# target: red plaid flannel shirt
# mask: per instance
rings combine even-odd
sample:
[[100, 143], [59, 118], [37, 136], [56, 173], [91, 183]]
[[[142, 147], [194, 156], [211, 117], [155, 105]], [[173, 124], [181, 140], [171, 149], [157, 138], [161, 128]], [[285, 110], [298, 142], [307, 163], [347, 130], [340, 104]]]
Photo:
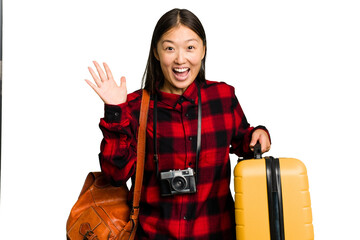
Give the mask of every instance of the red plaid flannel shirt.
[[[140, 206], [139, 226], [136, 239], [205, 239], [227, 240], [235, 238], [234, 202], [229, 188], [231, 173], [229, 153], [234, 153], [239, 156], [247, 156], [252, 153], [249, 148], [252, 133], [256, 128], [250, 127], [238, 101], [233, 87], [222, 82], [208, 81], [200, 84], [202, 101], [202, 139], [198, 170], [197, 192], [193, 194], [186, 194], [167, 197], [161, 197], [153, 157], [153, 99], [150, 103], [147, 130], [145, 171]], [[159, 162], [159, 171], [177, 170], [191, 167], [195, 169], [197, 138], [197, 85], [194, 81], [181, 96], [179, 95], [162, 92], [158, 99], [158, 126], [157, 130]], [[130, 177], [134, 178], [136, 157], [137, 133], [142, 91], [138, 90], [128, 95], [127, 102], [116, 106], [110, 105], [105, 105], [105, 117], [101, 119], [100, 126], [104, 137], [101, 144], [100, 161], [102, 171], [111, 178], [115, 185], [125, 183]], [[132, 190], [128, 196], [132, 198]]]

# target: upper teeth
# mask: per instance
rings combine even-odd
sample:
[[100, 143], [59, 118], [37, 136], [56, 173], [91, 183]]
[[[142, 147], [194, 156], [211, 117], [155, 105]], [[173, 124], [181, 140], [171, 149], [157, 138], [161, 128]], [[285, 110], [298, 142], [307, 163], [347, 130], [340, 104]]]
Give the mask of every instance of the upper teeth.
[[188, 70], [188, 68], [175, 68], [173, 69], [177, 72], [184, 72]]

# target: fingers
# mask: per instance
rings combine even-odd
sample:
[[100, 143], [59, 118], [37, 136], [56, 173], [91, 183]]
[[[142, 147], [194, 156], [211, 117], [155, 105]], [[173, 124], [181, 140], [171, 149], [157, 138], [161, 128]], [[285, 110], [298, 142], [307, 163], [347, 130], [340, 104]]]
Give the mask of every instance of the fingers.
[[88, 67], [88, 69], [94, 80], [98, 87], [102, 86], [101, 85], [101, 81], [98, 77], [97, 75], [91, 67]]
[[86, 79], [85, 80], [90, 87], [100, 96], [99, 92], [99, 88], [94, 84], [90, 81]]
[[107, 76], [108, 79], [113, 79], [113, 77], [112, 73], [110, 69], [106, 63], [103, 63]]
[[98, 75], [95, 72], [91, 67], [88, 67], [88, 69], [93, 78], [95, 82], [98, 87], [101, 87], [103, 81], [104, 82], [106, 80], [111, 79], [112, 81], [113, 77], [112, 73], [110, 69], [106, 63], [103, 63], [106, 72], [106, 76], [100, 65], [95, 61], [93, 61], [94, 64], [100, 77], [99, 79]]
[[253, 149], [255, 145], [259, 139], [259, 135], [254, 136], [253, 134], [253, 136], [250, 143], [250, 147], [253, 151]]
[[258, 129], [254, 131], [252, 137], [250, 144], [250, 148], [253, 152], [254, 151], [254, 147], [258, 140], [261, 145], [261, 149], [262, 153], [264, 153], [270, 150], [271, 145], [270, 140], [268, 135], [264, 130]]
[[120, 86], [114, 81], [112, 73], [109, 67], [106, 63], [103, 63], [104, 71], [100, 65], [95, 61], [93, 61], [96, 68], [97, 72], [90, 67], [88, 68], [95, 82], [95, 83], [85, 78], [86, 83], [98, 94], [105, 104], [110, 104], [115, 105], [123, 103], [127, 101], [127, 96], [126, 81], [125, 77], [121, 77], [120, 82]]
[[[259, 140], [260, 136], [255, 130], [252, 135], [251, 141], [249, 145], [251, 150], [254, 151], [254, 147]], [[261, 145], [261, 142], [260, 143]]]
[[264, 153], [270, 150], [270, 142], [266, 132], [264, 131], [260, 133], [258, 137], [258, 140], [261, 145], [261, 149], [262, 153]]
[[263, 135], [261, 136], [259, 141], [261, 145], [261, 149], [262, 153], [268, 152], [270, 149], [270, 145], [271, 147], [269, 140], [268, 142], [268, 138], [265, 136]]
[[[95, 61], [93, 61], [94, 64], [96, 68], [102, 82], [107, 80], [108, 79], [105, 74], [100, 65]], [[110, 73], [111, 75], [111, 72]]]
[[126, 79], [123, 75], [120, 80], [120, 87], [126, 88]]
[[91, 87], [96, 91], [97, 90], [97, 86], [90, 81], [86, 79], [85, 80], [90, 87]]

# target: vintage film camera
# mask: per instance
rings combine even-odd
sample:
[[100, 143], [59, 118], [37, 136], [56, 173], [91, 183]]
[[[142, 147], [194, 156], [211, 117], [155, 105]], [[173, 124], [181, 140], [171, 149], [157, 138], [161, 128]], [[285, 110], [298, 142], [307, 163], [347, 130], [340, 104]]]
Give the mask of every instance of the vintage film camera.
[[196, 191], [196, 185], [195, 180], [194, 171], [192, 168], [188, 168], [184, 170], [172, 170], [165, 172], [161, 172], [160, 175], [160, 186], [161, 196], [170, 196], [178, 194], [195, 193]]

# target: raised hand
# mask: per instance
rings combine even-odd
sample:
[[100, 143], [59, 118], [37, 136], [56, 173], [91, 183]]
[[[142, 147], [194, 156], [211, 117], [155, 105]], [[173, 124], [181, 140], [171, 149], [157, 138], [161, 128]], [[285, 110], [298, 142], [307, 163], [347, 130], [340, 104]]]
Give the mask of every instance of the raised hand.
[[99, 96], [102, 99], [104, 103], [112, 105], [117, 105], [126, 102], [127, 98], [127, 94], [126, 81], [125, 77], [121, 77], [120, 87], [118, 86], [113, 77], [109, 67], [106, 63], [103, 63], [106, 73], [106, 75], [99, 64], [95, 61], [93, 61], [99, 75], [99, 77], [92, 68], [88, 67], [89, 70], [96, 84], [96, 85], [89, 80], [85, 79], [85, 80]]

